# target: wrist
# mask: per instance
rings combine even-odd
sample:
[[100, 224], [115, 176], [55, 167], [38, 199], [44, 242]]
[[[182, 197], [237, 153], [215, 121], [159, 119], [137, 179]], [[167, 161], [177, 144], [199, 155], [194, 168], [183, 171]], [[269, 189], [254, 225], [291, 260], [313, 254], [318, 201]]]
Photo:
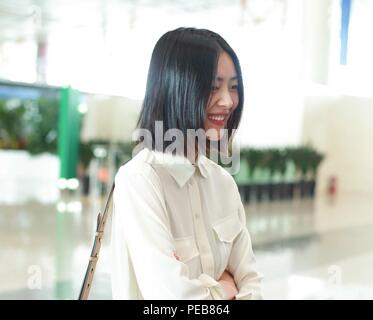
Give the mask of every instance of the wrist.
[[230, 281], [224, 280], [220, 280], [218, 281], [222, 288], [225, 295], [225, 299], [227, 300], [231, 300], [235, 299], [236, 294], [238, 293], [237, 290], [236, 286]]

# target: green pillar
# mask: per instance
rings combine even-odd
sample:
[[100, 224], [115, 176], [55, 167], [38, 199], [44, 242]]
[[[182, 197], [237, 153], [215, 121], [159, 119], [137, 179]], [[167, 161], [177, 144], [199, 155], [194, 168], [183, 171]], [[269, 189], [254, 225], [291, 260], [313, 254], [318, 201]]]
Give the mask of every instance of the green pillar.
[[78, 108], [80, 101], [80, 96], [78, 91], [73, 89], [70, 87], [61, 88], [60, 97], [59, 123], [58, 142], [58, 150], [60, 161], [60, 178], [68, 179], [77, 177], [77, 169], [80, 126], [80, 115]]

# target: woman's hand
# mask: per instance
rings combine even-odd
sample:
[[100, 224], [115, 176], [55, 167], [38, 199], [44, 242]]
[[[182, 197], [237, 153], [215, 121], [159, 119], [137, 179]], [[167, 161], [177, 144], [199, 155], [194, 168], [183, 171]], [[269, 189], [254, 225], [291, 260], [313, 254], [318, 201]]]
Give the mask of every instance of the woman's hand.
[[232, 275], [226, 270], [225, 270], [222, 275], [218, 281], [222, 286], [225, 293], [227, 299], [230, 300], [234, 300], [236, 295], [238, 294], [238, 290], [235, 283]]

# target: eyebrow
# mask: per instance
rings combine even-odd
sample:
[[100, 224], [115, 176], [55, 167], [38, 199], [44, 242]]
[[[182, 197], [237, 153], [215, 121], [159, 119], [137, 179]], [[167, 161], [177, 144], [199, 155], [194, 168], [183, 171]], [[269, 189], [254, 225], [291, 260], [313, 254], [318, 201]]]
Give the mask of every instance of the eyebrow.
[[[216, 80], [222, 82], [220, 81], [224, 81], [224, 78], [220, 77], [216, 77]], [[230, 79], [231, 80], [237, 80], [238, 78], [239, 77], [235, 76]]]

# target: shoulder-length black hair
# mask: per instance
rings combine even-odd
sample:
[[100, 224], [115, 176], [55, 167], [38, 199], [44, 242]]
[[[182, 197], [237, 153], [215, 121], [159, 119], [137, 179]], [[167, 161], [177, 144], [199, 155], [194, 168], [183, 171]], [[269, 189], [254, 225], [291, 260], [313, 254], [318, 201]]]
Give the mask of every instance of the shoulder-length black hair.
[[151, 149], [163, 152], [171, 142], [164, 141], [160, 151], [154, 144], [155, 138], [155, 121], [162, 121], [164, 133], [169, 129], [179, 129], [187, 138], [187, 129], [204, 129], [204, 123], [206, 116], [206, 110], [216, 72], [219, 55], [224, 51], [232, 58], [237, 74], [239, 103], [227, 122], [228, 138], [230, 140], [233, 130], [238, 127], [243, 109], [244, 95], [242, 75], [239, 61], [234, 51], [226, 41], [218, 34], [209, 30], [192, 28], [178, 28], [164, 34], [155, 45], [152, 55], [149, 68], [145, 96], [137, 125], [137, 129], [144, 129], [151, 133], [153, 141]]

